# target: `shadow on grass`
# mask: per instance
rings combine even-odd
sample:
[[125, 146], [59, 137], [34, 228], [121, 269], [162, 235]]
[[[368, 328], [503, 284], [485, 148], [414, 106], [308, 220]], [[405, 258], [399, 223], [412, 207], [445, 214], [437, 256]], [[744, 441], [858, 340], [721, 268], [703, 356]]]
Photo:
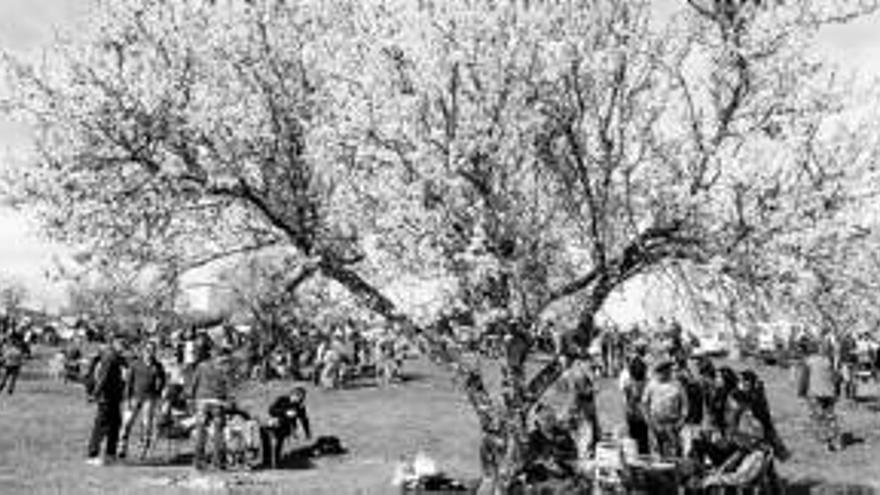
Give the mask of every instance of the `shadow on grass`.
[[858, 395], [852, 399], [852, 403], [856, 406], [860, 408], [864, 408], [870, 411], [875, 412], [880, 412], [880, 394], [872, 394], [870, 395]]
[[[194, 457], [193, 453], [181, 453], [169, 456], [155, 456], [142, 459], [136, 458], [125, 461], [125, 465], [135, 467], [153, 468], [160, 467], [192, 467], [194, 462]], [[309, 447], [302, 448], [293, 450], [285, 454], [278, 462], [277, 466], [274, 469], [267, 465], [260, 466], [259, 470], [268, 470], [272, 469], [283, 470], [302, 470], [311, 469], [315, 467], [310, 455]]]
[[865, 443], [865, 438], [860, 437], [856, 437], [853, 433], [849, 432], [843, 432], [840, 439], [841, 443], [844, 448], [851, 446]]
[[274, 469], [285, 470], [300, 470], [311, 469], [316, 466], [312, 460], [313, 454], [313, 446], [309, 446], [305, 446], [290, 450], [283, 455]]
[[193, 465], [194, 457], [194, 453], [188, 452], [187, 453], [161, 454], [154, 454], [144, 458], [135, 457], [131, 457], [125, 461], [125, 465], [136, 467], [187, 467]]
[[833, 484], [813, 479], [805, 479], [794, 482], [786, 483], [785, 495], [874, 495], [875, 491], [872, 487], [863, 485], [851, 484]]
[[859, 394], [852, 398], [852, 401], [857, 404], [864, 405], [877, 405], [880, 401], [880, 395], [876, 394], [868, 395], [863, 395]]
[[343, 390], [352, 390], [370, 388], [377, 388], [378, 385], [374, 379], [370, 378], [359, 378], [350, 380], [343, 384], [340, 388]]
[[[378, 380], [373, 377], [358, 377], [349, 380], [342, 385], [341, 389], [347, 390], [351, 390], [371, 388], [380, 388]], [[396, 380], [391, 383], [399, 385], [411, 383], [416, 383], [429, 380], [431, 378], [428, 374], [416, 372], [405, 372], [398, 376]]]

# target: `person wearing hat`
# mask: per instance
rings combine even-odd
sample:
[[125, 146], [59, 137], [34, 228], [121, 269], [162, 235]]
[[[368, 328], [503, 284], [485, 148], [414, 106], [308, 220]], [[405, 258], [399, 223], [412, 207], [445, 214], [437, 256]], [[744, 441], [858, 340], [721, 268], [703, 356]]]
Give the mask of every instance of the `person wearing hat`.
[[642, 401], [643, 412], [651, 433], [652, 451], [663, 457], [679, 457], [681, 453], [681, 445], [680, 436], [682, 428], [687, 418], [689, 408], [687, 395], [679, 382], [673, 378], [673, 361], [665, 359], [655, 365], [653, 378], [645, 388]]

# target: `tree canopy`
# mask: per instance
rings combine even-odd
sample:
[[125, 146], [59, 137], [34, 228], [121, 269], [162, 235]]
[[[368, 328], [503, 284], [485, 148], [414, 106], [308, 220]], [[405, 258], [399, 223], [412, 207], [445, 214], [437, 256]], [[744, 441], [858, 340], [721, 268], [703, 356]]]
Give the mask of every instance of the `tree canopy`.
[[[407, 319], [378, 288], [403, 273], [458, 278], [461, 304], [471, 311], [496, 315], [507, 335], [529, 347], [529, 332], [540, 313], [565, 298], [581, 297], [581, 332], [590, 335], [594, 317], [612, 291], [637, 275], [675, 268], [699, 289], [784, 301], [808, 280], [837, 284], [875, 277], [846, 251], [868, 246], [875, 215], [864, 215], [876, 191], [877, 134], [858, 124], [870, 119], [873, 108], [854, 113], [850, 89], [811, 50], [811, 41], [822, 25], [846, 21], [875, 8], [860, 2], [772, 2], [721, 0], [671, 2], [593, 0], [551, 1], [428, 0], [219, 2], [142, 0], [110, 3], [95, 15], [93, 30], [54, 53], [44, 69], [6, 59], [19, 94], [17, 104], [38, 128], [38, 157], [19, 166], [11, 188], [21, 203], [38, 209], [50, 234], [132, 262], [163, 263], [182, 271], [231, 254], [283, 246], [303, 261], [287, 277], [291, 288], [316, 273], [341, 284], [369, 308], [391, 319]], [[510, 438], [517, 438], [527, 412], [561, 370], [553, 364], [531, 381], [518, 371], [529, 353], [507, 354], [512, 402], [498, 407], [481, 381], [480, 367], [445, 337], [425, 330], [430, 347], [460, 371], [485, 429], [508, 417]], [[851, 269], [839, 270], [842, 259], [854, 261]]]

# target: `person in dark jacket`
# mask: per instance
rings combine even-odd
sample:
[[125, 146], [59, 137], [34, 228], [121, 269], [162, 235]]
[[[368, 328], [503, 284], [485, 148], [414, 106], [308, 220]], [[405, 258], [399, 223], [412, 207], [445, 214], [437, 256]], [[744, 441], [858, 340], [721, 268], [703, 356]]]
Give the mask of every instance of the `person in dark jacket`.
[[641, 404], [644, 389], [647, 383], [647, 366], [640, 357], [634, 356], [627, 365], [628, 377], [622, 388], [624, 399], [625, 417], [629, 436], [635, 440], [640, 454], [647, 455], [650, 449], [649, 436], [649, 428], [642, 409]]
[[197, 415], [196, 438], [194, 462], [195, 467], [200, 470], [206, 468], [205, 453], [208, 427], [212, 428], [214, 443], [212, 463], [214, 467], [222, 469], [225, 456], [225, 448], [223, 434], [226, 422], [227, 408], [234, 402], [231, 395], [232, 387], [232, 380], [229, 361], [231, 352], [226, 348], [215, 348], [213, 358], [198, 365], [194, 373], [190, 386], [190, 395], [195, 400]]
[[149, 449], [155, 413], [164, 389], [166, 381], [165, 369], [156, 357], [156, 346], [152, 341], [144, 344], [140, 358], [131, 362], [125, 395], [127, 416], [122, 429], [122, 444], [119, 456], [125, 458], [127, 451], [128, 441], [133, 425], [142, 410], [146, 441], [144, 447], [144, 453]]
[[[91, 391], [91, 397], [97, 404], [97, 410], [87, 450], [88, 463], [94, 465], [102, 465], [115, 459], [119, 434], [122, 421], [121, 414], [121, 405], [123, 400], [125, 384], [123, 378], [123, 371], [125, 364], [122, 354], [125, 346], [124, 339], [115, 336], [109, 348], [103, 351], [94, 371], [94, 384]], [[106, 439], [105, 450], [105, 458], [99, 457], [101, 444]]]
[[750, 413], [760, 426], [760, 440], [771, 447], [777, 458], [784, 460], [788, 458], [790, 454], [778, 433], [774, 424], [763, 383], [753, 370], [746, 370], [741, 373], [739, 381], [739, 388], [733, 392], [735, 402], [741, 404], [741, 407], [732, 407], [728, 426], [735, 431], [739, 429], [744, 413]]
[[3, 375], [0, 381], [0, 392], [6, 389], [8, 394], [12, 395], [26, 355], [24, 344], [19, 338], [12, 337], [4, 344], [2, 349], [3, 367]]
[[725, 366], [718, 369], [715, 375], [715, 385], [708, 390], [706, 417], [707, 426], [722, 433], [727, 430], [727, 412], [730, 394], [737, 389], [739, 379], [737, 375], [731, 368]]
[[283, 457], [283, 445], [286, 439], [295, 434], [298, 426], [302, 428], [306, 438], [311, 440], [311, 428], [305, 404], [306, 390], [301, 387], [296, 387], [290, 394], [278, 397], [269, 408], [269, 414], [276, 422], [272, 432], [274, 438], [272, 459], [276, 462]]

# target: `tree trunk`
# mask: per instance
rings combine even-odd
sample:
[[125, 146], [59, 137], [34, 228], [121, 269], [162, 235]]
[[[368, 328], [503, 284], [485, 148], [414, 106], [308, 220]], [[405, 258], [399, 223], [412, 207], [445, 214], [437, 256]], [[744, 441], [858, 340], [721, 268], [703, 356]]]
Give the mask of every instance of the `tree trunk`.
[[496, 417], [489, 428], [483, 427], [481, 433], [482, 438], [481, 457], [484, 451], [488, 454], [483, 462], [483, 485], [481, 489], [484, 493], [499, 494], [508, 494], [517, 483], [530, 456], [528, 441], [528, 416], [533, 402], [529, 401], [525, 367], [529, 344], [526, 329], [509, 320], [505, 334], [508, 336], [502, 368], [502, 380], [503, 402], [496, 412]]
[[519, 417], [515, 411], [509, 409], [500, 413], [505, 417], [497, 418], [502, 427], [498, 429], [482, 429], [480, 452], [482, 478], [478, 493], [482, 495], [508, 495], [518, 483], [519, 477], [522, 473], [529, 455], [524, 418]]
[[[424, 332], [404, 315], [398, 313], [393, 303], [358, 274], [342, 265], [322, 261], [320, 269], [323, 275], [341, 284], [367, 307], [391, 320], [405, 323], [404, 333], [421, 336], [433, 354], [452, 368], [477, 416], [481, 431], [480, 459], [483, 478], [479, 493], [495, 495], [505, 495], [511, 492], [532, 455], [529, 451], [527, 418], [529, 413], [547, 389], [555, 383], [563, 371], [558, 362], [553, 361], [529, 381], [526, 375], [525, 364], [532, 345], [525, 324], [507, 321], [508, 327], [504, 333], [509, 337], [502, 365], [504, 377], [503, 384], [503, 402], [499, 404], [493, 401], [486, 387], [479, 366], [468, 364], [457, 345], [449, 345], [445, 338], [434, 332]], [[611, 286], [607, 277], [601, 277], [597, 286], [591, 293], [584, 314], [579, 330], [589, 336], [594, 334], [593, 317], [610, 292]]]

